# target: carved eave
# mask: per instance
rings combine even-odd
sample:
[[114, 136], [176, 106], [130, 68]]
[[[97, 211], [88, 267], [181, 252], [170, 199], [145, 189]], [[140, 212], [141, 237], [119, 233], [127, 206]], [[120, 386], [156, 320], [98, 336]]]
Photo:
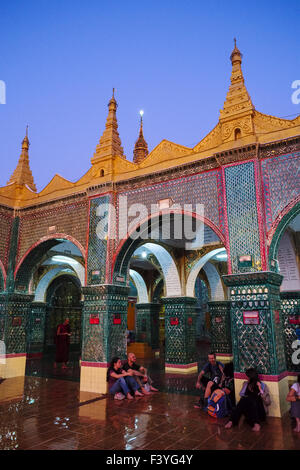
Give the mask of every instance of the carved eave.
[[36, 192], [35, 192], [30, 188], [26, 185], [16, 183], [12, 183], [0, 188], [0, 202], [7, 205], [11, 207], [17, 207], [21, 205], [22, 201], [29, 200], [33, 201], [37, 196]]
[[150, 167], [154, 165], [163, 163], [164, 162], [168, 162], [168, 164], [172, 164], [172, 160], [193, 153], [193, 149], [177, 144], [167, 140], [163, 140], [151, 151], [145, 160], [138, 165], [139, 168], [143, 168]]
[[52, 179], [43, 189], [39, 194], [39, 196], [42, 196], [50, 194], [54, 192], [72, 188], [76, 185], [73, 183], [59, 175], [60, 174], [55, 174], [55, 175]]
[[223, 143], [222, 142], [221, 126], [219, 122], [214, 128], [214, 129], [207, 134], [193, 149], [194, 152], [201, 152], [206, 150], [213, 149], [221, 145]]
[[300, 114], [296, 119], [290, 120], [279, 118], [269, 115], [264, 114], [257, 111], [255, 111], [254, 116], [254, 129], [256, 134], [260, 135], [265, 133], [269, 133], [287, 130], [300, 126]]

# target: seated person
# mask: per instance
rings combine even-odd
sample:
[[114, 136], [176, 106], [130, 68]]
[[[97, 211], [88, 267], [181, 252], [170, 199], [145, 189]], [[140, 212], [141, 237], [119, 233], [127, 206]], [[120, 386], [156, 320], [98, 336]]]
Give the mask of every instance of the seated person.
[[152, 381], [148, 374], [147, 373], [147, 369], [146, 369], [142, 366], [136, 364], [136, 357], [134, 353], [129, 353], [127, 357], [127, 362], [123, 365], [123, 369], [126, 371], [131, 371], [133, 375], [133, 376], [136, 380], [141, 388], [142, 393], [146, 395], [150, 394], [150, 393], [147, 389], [151, 391], [157, 392], [158, 390], [152, 386]]
[[286, 400], [291, 403], [291, 407], [290, 411], [291, 417], [295, 419], [296, 421], [296, 426], [294, 429], [295, 432], [300, 432], [300, 373], [297, 378], [297, 380], [291, 387], [287, 396]]
[[231, 407], [235, 404], [235, 395], [234, 380], [234, 376], [233, 363], [231, 362], [224, 365], [224, 379], [222, 387], [226, 394], [229, 399], [229, 400]]
[[[224, 372], [224, 368], [223, 364], [218, 361], [216, 361], [216, 357], [215, 353], [209, 353], [208, 356], [208, 361], [203, 367], [198, 377], [196, 384], [197, 389], [205, 388], [204, 399], [204, 407], [206, 404], [208, 399], [213, 391], [217, 388], [222, 388], [225, 377]], [[197, 408], [202, 408], [200, 401], [194, 406]], [[206, 373], [209, 377], [205, 376]]]
[[109, 368], [107, 372], [107, 379], [109, 387], [109, 393], [113, 394], [115, 399], [121, 400], [126, 397], [130, 400], [133, 398], [129, 390], [133, 390], [135, 396], [143, 396], [143, 394], [138, 391], [139, 386], [135, 379], [131, 376], [133, 375], [132, 371], [127, 371], [129, 372], [123, 370], [121, 361], [118, 357], [114, 357], [111, 362]]
[[238, 424], [242, 415], [244, 415], [248, 423], [252, 428], [253, 431], [260, 431], [261, 426], [260, 423], [266, 419], [266, 414], [265, 405], [269, 406], [270, 404], [268, 391], [266, 385], [259, 381], [258, 373], [254, 368], [250, 368], [245, 371], [248, 379], [243, 385], [240, 394], [241, 398], [237, 405], [232, 412], [229, 420], [225, 427], [227, 430], [233, 426]]

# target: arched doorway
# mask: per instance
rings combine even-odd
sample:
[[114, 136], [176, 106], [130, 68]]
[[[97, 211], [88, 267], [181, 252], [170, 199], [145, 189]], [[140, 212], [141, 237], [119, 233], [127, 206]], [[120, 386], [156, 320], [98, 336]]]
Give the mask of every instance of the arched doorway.
[[[17, 290], [31, 294], [33, 299], [27, 324], [26, 336], [27, 340], [27, 353], [26, 374], [72, 379], [79, 380], [79, 359], [81, 348], [81, 312], [82, 308], [81, 297], [81, 288], [85, 282], [85, 258], [81, 248], [77, 243], [66, 238], [56, 238], [51, 237], [34, 245], [23, 258], [16, 269], [15, 276], [15, 285]], [[55, 331], [58, 324], [68, 317], [70, 321], [72, 335], [70, 345], [70, 367], [62, 374], [59, 367], [55, 372], [53, 368], [55, 356]]]
[[46, 309], [45, 335], [44, 352], [47, 353], [55, 351], [55, 338], [57, 326], [63, 323], [67, 317], [70, 322], [71, 333], [70, 342], [70, 351], [80, 355], [81, 347], [81, 331], [82, 329], [81, 324], [82, 320], [81, 317], [82, 311], [81, 288], [79, 279], [73, 276], [65, 274], [55, 278], [48, 287], [46, 297], [47, 308]]
[[[221, 279], [221, 275], [227, 274], [227, 256], [222, 260], [216, 258], [217, 254], [226, 253], [223, 237], [202, 219], [195, 226], [193, 239], [186, 239], [184, 229], [180, 238], [176, 237], [172, 221], [175, 225], [178, 214], [170, 212], [171, 227], [168, 238], [163, 227], [163, 217], [156, 216], [140, 225], [138, 229], [138, 236], [129, 236], [124, 242], [120, 244], [115, 256], [112, 274], [113, 284], [127, 286], [130, 270], [136, 270], [142, 278], [144, 283], [147, 287], [148, 301], [140, 306], [141, 320], [139, 324], [144, 325], [145, 338], [149, 337], [151, 326], [149, 322], [151, 318], [158, 319], [155, 335], [159, 336], [159, 326], [163, 317], [165, 341], [165, 352], [164, 369], [169, 372], [170, 370], [181, 373], [196, 372], [198, 367], [197, 343], [195, 323], [197, 314], [196, 309], [197, 297], [196, 293], [200, 289], [195, 289], [196, 281], [202, 269], [200, 276], [205, 276], [208, 286], [209, 296], [206, 301], [227, 301]], [[197, 219], [191, 214], [180, 214], [182, 225], [186, 218]], [[207, 311], [200, 313], [207, 323]], [[200, 230], [202, 230], [202, 241], [198, 243]], [[222, 291], [222, 298], [216, 295]], [[148, 341], [148, 345], [153, 349], [153, 345]], [[154, 304], [158, 303], [157, 309], [154, 309]], [[222, 270], [218, 268], [222, 263]]]
[[297, 375], [300, 371], [300, 358], [298, 353], [300, 344], [300, 204], [298, 203], [289, 211], [283, 216], [277, 225], [270, 245], [269, 254], [269, 261], [271, 269], [280, 273], [284, 277], [280, 287], [281, 309], [281, 315], [284, 337], [284, 350], [287, 369], [291, 375]]

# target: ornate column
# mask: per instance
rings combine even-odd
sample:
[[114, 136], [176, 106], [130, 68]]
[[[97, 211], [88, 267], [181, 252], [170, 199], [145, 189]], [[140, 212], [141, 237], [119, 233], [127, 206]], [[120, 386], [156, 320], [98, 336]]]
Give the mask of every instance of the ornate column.
[[84, 299], [82, 316], [83, 318], [81, 370], [80, 390], [99, 393], [107, 393], [106, 373], [112, 357], [117, 356], [124, 360], [126, 356], [126, 333], [127, 323], [128, 287], [112, 285], [96, 285], [82, 288]]
[[188, 373], [197, 372], [196, 342], [196, 307], [197, 299], [192, 297], [167, 297], [162, 299], [165, 309], [165, 368], [167, 372]]
[[232, 349], [231, 328], [231, 322], [230, 315], [231, 305], [229, 301], [213, 301], [208, 303], [210, 313], [211, 323], [211, 351], [216, 353], [217, 359], [218, 360], [224, 363], [233, 361]]
[[288, 379], [286, 369], [283, 328], [281, 314], [280, 292], [279, 287], [282, 281], [282, 275], [270, 272], [255, 272], [249, 273], [228, 275], [223, 277], [224, 282], [230, 289], [232, 333], [236, 394], [237, 398], [245, 377], [245, 368], [254, 367], [258, 370], [261, 380], [267, 384], [270, 390], [272, 403], [270, 410], [270, 416], [281, 416], [288, 410], [289, 406], [285, 399], [288, 392]]
[[0, 293], [1, 331], [5, 349], [5, 351], [1, 359], [0, 370], [0, 377], [7, 378], [25, 375], [26, 359], [27, 327], [30, 314], [30, 306], [34, 296], [12, 292]]
[[31, 303], [33, 299], [33, 295], [29, 295], [21, 293], [15, 292], [15, 285], [14, 274], [19, 232], [19, 217], [15, 217], [13, 221], [10, 243], [6, 288], [6, 292], [0, 293], [0, 325], [2, 346], [4, 350], [1, 357], [0, 372], [0, 376], [6, 378], [25, 375], [26, 362], [27, 332], [29, 320]]
[[281, 308], [283, 321], [284, 335], [285, 352], [287, 368], [290, 376], [298, 375], [300, 372], [300, 292], [280, 292], [281, 304]]
[[27, 335], [27, 358], [36, 357], [40, 357], [43, 355], [45, 336], [46, 310], [46, 302], [32, 302], [30, 307], [30, 311], [28, 320]]
[[135, 342], [129, 347], [136, 353], [135, 349], [139, 347], [138, 343], [142, 345], [146, 343], [153, 351], [159, 349], [159, 313], [161, 306], [159, 303], [141, 303], [136, 305], [136, 335]]

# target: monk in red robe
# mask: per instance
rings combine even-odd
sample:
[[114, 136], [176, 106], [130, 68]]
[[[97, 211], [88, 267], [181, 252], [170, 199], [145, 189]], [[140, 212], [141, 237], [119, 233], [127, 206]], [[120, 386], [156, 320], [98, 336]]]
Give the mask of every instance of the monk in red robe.
[[67, 318], [62, 324], [58, 325], [57, 329], [56, 338], [56, 357], [54, 365], [55, 368], [57, 363], [63, 363], [62, 367], [63, 369], [67, 368], [67, 364], [69, 357], [69, 349], [71, 332], [70, 331], [69, 319]]

